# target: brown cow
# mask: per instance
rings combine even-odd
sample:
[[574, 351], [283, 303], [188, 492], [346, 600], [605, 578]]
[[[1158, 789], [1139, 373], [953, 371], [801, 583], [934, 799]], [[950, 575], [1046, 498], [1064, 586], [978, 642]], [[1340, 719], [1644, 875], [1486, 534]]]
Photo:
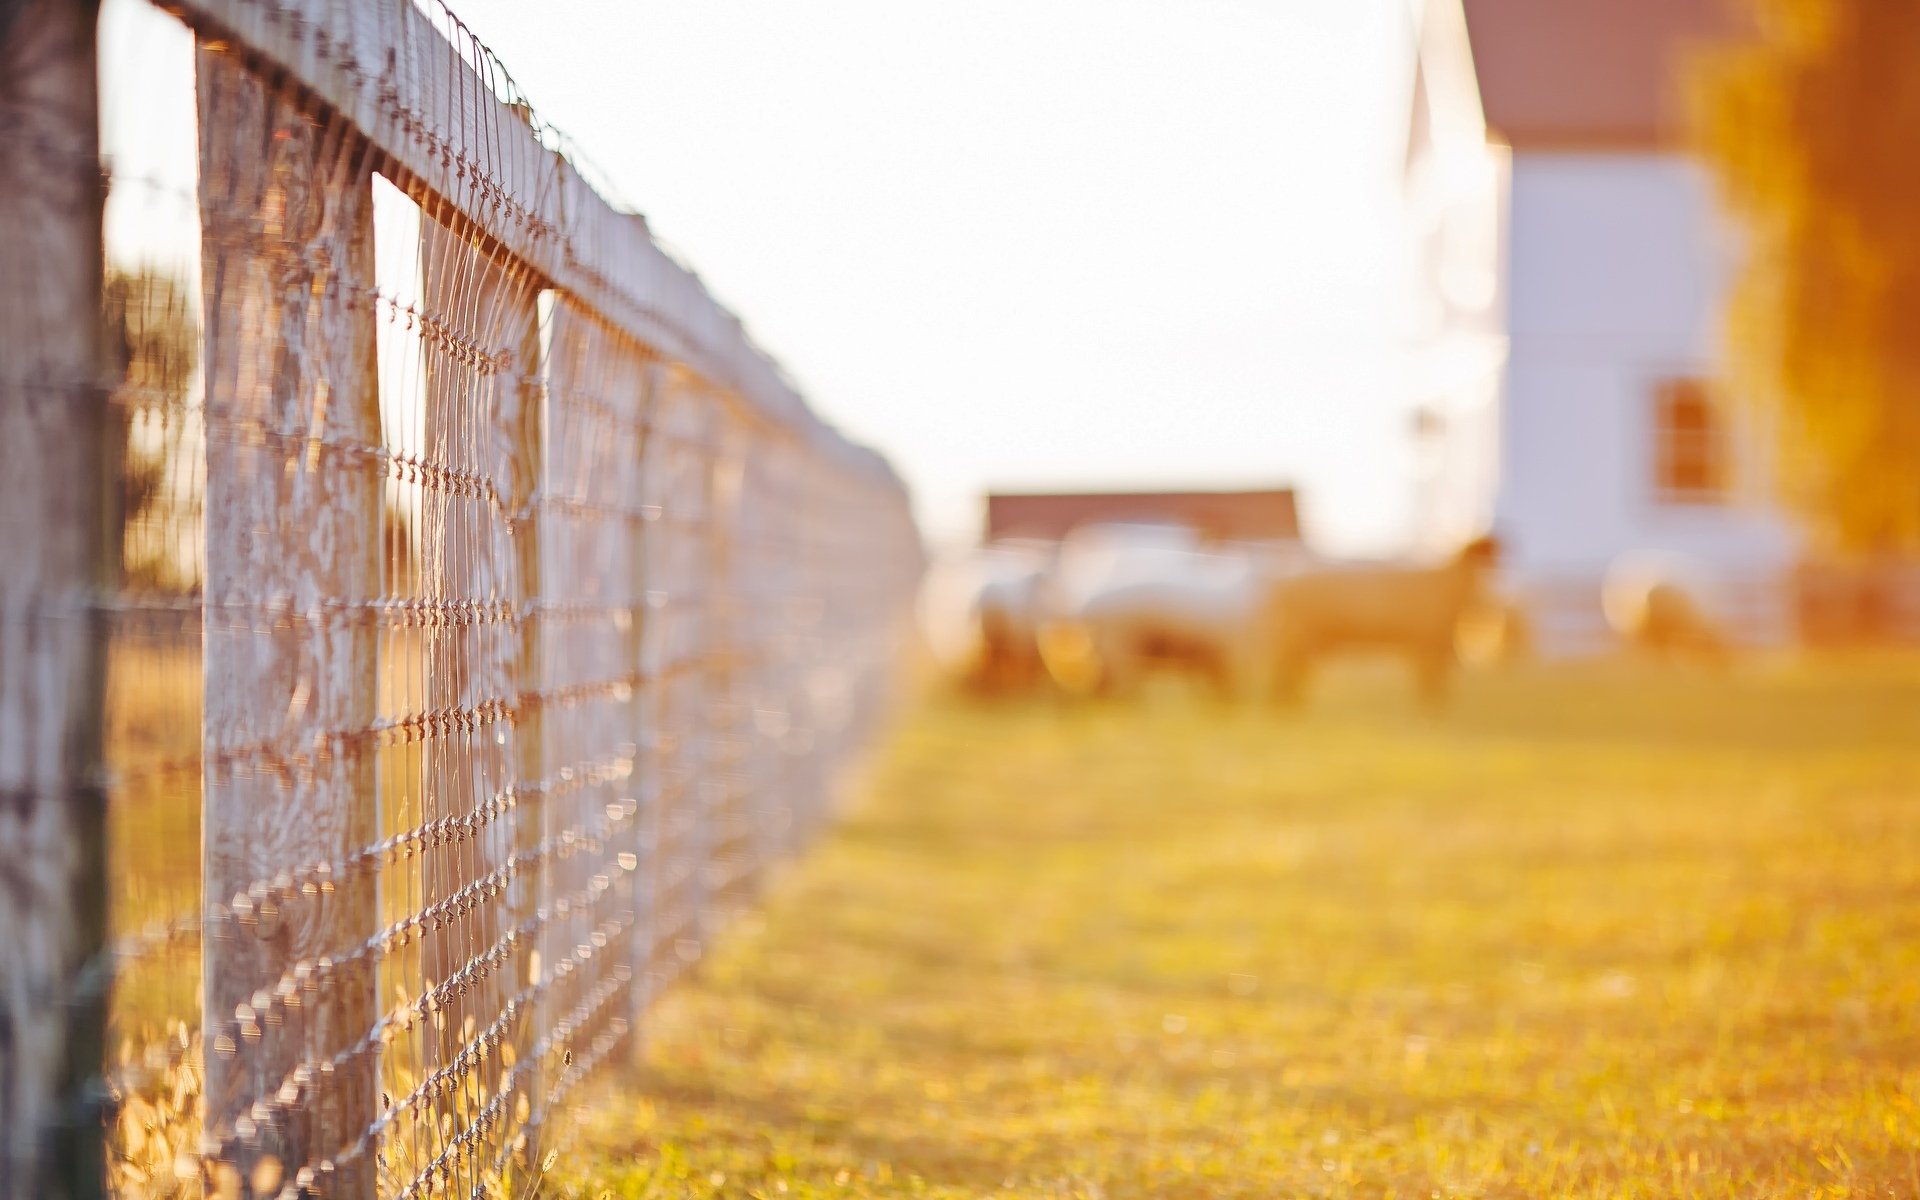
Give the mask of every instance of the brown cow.
[[1609, 623], [1628, 646], [1661, 660], [1691, 660], [1711, 667], [1726, 667], [1732, 658], [1732, 642], [1713, 613], [1709, 575], [1700, 565], [1681, 556], [1642, 552], [1622, 555], [1610, 567], [1603, 585], [1603, 609]]
[[1270, 636], [1276, 649], [1276, 694], [1284, 704], [1300, 701], [1310, 672], [1321, 659], [1354, 650], [1388, 650], [1404, 655], [1413, 669], [1422, 701], [1435, 708], [1445, 701], [1456, 662], [1456, 633], [1463, 616], [1486, 599], [1486, 577], [1498, 560], [1498, 545], [1492, 537], [1482, 537], [1467, 544], [1444, 564], [1422, 567], [1399, 565], [1324, 568], [1295, 575], [1275, 584], [1268, 607]]

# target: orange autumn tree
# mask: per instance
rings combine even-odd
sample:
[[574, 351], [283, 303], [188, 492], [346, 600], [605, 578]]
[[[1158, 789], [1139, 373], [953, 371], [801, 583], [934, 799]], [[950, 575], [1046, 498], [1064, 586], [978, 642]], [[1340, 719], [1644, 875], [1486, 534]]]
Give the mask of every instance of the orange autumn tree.
[[1693, 78], [1698, 137], [1725, 199], [1746, 228], [1750, 256], [1728, 313], [1734, 383], [1764, 409], [1781, 442], [1776, 467], [1783, 494], [1833, 550], [1920, 552], [1920, 5], [1908, 0], [1750, 0], [1759, 37], [1701, 57]]

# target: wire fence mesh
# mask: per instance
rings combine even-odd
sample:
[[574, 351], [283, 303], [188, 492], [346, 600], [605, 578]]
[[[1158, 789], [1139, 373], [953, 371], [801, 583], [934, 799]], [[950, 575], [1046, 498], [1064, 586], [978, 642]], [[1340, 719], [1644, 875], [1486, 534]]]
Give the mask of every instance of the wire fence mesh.
[[[103, 1151], [113, 1195], [480, 1197], [524, 1190], [582, 1078], [624, 1052], [646, 1007], [751, 897], [767, 866], [805, 842], [885, 709], [921, 557], [901, 485], [884, 463], [825, 428], [693, 279], [587, 185], [492, 56], [441, 6], [372, 0], [196, 0], [164, 12], [142, 0], [108, 0], [96, 38], [87, 4], [34, 0], [0, 34], [8, 62], [45, 61], [49, 34], [65, 32], [70, 91], [100, 85], [99, 145], [80, 122], [35, 126], [48, 96], [8, 83], [0, 153], [49, 179], [110, 181], [92, 211], [49, 207], [0, 229], [5, 262], [66, 274], [105, 346], [20, 355], [61, 314], [6, 279], [0, 411], [10, 423], [7, 552], [28, 566], [0, 592], [0, 767], [12, 802], [0, 850], [56, 857], [45, 878], [7, 888], [5, 916], [38, 933], [6, 956], [3, 1196], [61, 1194], [75, 1154]], [[104, 1002], [106, 1037], [76, 1071], [33, 1058], [19, 1036], [44, 1012], [70, 1035]], [[98, 459], [63, 474], [25, 462], [69, 418], [97, 422]], [[95, 496], [97, 545], [50, 518], [65, 489]], [[104, 817], [60, 799], [98, 780]], [[60, 260], [48, 229], [98, 243]], [[87, 896], [104, 902], [100, 936], [85, 934]], [[93, 831], [104, 865], [71, 849]]]

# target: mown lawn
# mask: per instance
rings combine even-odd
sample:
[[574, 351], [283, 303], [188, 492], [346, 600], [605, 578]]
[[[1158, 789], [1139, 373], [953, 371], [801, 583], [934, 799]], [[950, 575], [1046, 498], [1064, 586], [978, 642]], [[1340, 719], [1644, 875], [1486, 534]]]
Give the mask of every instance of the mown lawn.
[[655, 1015], [641, 1078], [595, 1099], [586, 1145], [564, 1156], [553, 1190], [568, 1196], [1605, 1197], [1920, 1196], [1920, 659], [1749, 666], [1724, 678], [1619, 666], [1473, 679], [1451, 717], [1421, 718], [1397, 675], [1364, 673], [1329, 679], [1303, 716], [1223, 709], [1165, 689], [1132, 706], [933, 702], [911, 716], [845, 820]]

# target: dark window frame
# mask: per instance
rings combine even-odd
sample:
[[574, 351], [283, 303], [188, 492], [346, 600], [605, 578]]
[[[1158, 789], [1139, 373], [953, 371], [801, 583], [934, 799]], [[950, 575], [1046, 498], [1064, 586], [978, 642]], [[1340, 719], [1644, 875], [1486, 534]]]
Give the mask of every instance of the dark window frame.
[[1732, 458], [1727, 416], [1710, 383], [1701, 377], [1680, 375], [1657, 379], [1652, 388], [1652, 483], [1655, 496], [1663, 505], [1718, 506], [1728, 503], [1732, 494]]

